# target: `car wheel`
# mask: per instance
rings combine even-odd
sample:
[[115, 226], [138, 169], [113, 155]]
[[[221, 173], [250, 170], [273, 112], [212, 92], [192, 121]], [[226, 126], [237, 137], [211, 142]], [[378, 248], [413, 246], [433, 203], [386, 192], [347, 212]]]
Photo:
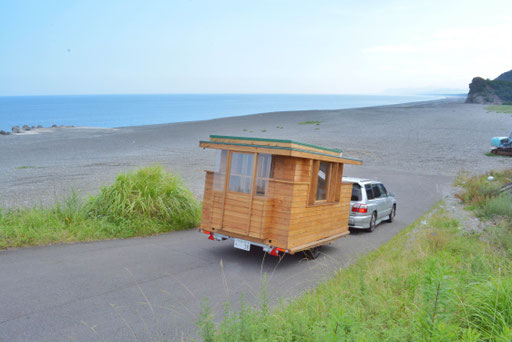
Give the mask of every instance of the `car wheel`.
[[377, 213], [375, 212], [373, 212], [371, 219], [369, 228], [367, 230], [368, 232], [372, 232], [374, 231], [376, 227]]
[[393, 222], [393, 220], [396, 214], [396, 205], [393, 205], [393, 207], [390, 214], [389, 215], [387, 222]]

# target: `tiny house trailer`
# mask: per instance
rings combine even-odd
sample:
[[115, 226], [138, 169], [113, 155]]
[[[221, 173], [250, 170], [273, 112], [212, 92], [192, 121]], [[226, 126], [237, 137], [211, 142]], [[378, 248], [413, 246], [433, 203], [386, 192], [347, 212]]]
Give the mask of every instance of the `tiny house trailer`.
[[349, 234], [348, 225], [352, 184], [342, 183], [343, 170], [344, 164], [362, 165], [362, 161], [343, 157], [341, 150], [321, 147], [288, 140], [267, 139], [211, 135], [209, 141], [200, 141], [200, 147], [218, 150], [214, 171], [206, 171], [205, 187], [200, 231], [209, 235], [209, 239], [214, 240], [234, 239], [234, 247], [249, 250], [251, 245], [259, 246], [272, 255], [277, 255], [281, 252], [293, 254], [300, 251], [315, 250], [319, 246]]

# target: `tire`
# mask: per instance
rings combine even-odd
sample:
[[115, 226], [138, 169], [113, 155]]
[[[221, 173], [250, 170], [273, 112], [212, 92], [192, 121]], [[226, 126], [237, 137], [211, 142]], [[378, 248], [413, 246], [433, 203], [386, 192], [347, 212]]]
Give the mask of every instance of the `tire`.
[[368, 232], [372, 232], [374, 231], [376, 227], [377, 213], [375, 212], [373, 212], [371, 219], [369, 228], [367, 230]]
[[320, 254], [320, 246], [318, 246], [313, 248], [312, 248], [308, 250], [304, 251], [304, 254], [307, 260], [308, 259], [313, 260], [317, 258]]
[[393, 220], [396, 215], [396, 205], [393, 205], [392, 211], [391, 212], [388, 217], [387, 222], [393, 222]]

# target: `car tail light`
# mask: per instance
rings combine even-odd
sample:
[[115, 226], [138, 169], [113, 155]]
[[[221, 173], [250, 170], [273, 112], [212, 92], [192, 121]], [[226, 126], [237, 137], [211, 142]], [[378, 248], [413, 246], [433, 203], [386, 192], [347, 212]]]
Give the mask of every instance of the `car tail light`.
[[357, 203], [352, 206], [352, 212], [359, 213], [367, 213], [368, 209], [367, 205], [363, 204], [357, 204]]

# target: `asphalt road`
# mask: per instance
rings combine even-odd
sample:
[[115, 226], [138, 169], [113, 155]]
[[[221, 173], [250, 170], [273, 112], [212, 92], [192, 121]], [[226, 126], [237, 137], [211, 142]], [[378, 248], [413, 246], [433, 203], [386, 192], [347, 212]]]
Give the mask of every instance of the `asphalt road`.
[[[356, 232], [323, 248], [321, 257], [313, 261], [304, 260], [301, 255], [286, 256], [282, 259], [265, 255], [259, 250], [247, 252], [234, 249], [231, 241], [217, 242], [208, 240], [206, 235], [193, 231], [176, 232], [153, 237], [28, 248], [0, 252], [0, 341], [139, 341], [178, 340], [193, 333], [202, 299], [208, 298], [215, 313], [221, 317], [225, 302], [237, 306], [244, 292], [247, 302], [258, 303], [264, 272], [272, 299], [294, 297], [330, 276], [332, 272], [349, 264], [354, 258], [375, 248], [387, 241], [403, 228], [413, 222], [440, 199], [442, 189], [451, 182], [451, 178], [413, 173], [371, 169], [360, 167], [356, 175], [381, 179], [396, 196], [398, 203], [398, 215], [393, 223], [383, 223], [372, 233]], [[347, 173], [352, 175], [355, 171], [352, 167]]]
[[[489, 137], [502, 134], [512, 123], [511, 116], [486, 113], [483, 106], [464, 105], [458, 101], [441, 102], [337, 111], [291, 112], [191, 123], [110, 130], [61, 130], [47, 135], [13, 136], [0, 139], [0, 207], [51, 203], [57, 195], [74, 186], [86, 193], [96, 191], [101, 184], [110, 182], [118, 172], [160, 160], [171, 171], [182, 175], [195, 194], [201, 194], [205, 169], [211, 167], [213, 154], [198, 149], [197, 142], [212, 133], [284, 137], [332, 147], [342, 147], [347, 156], [362, 158], [366, 166], [346, 168], [346, 175], [375, 178], [383, 181], [388, 189], [397, 195], [398, 211], [394, 223], [383, 223], [372, 233], [356, 232], [323, 248], [321, 257], [310, 262], [299, 255], [278, 258], [266, 256], [259, 249], [248, 252], [234, 249], [231, 241], [215, 242], [195, 230], [172, 233], [151, 237], [4, 250], [0, 252], [0, 341], [147, 341], [180, 340], [193, 334], [203, 299], [208, 298], [217, 319], [221, 319], [226, 301], [236, 308], [243, 293], [247, 302], [257, 303], [265, 273], [269, 293], [274, 304], [278, 298], [294, 298], [352, 262], [359, 256], [380, 246], [431, 208], [440, 199], [458, 171], [465, 169], [472, 172], [510, 166], [510, 160], [486, 157]], [[314, 118], [322, 120], [321, 126], [311, 127], [296, 124]], [[256, 133], [243, 131], [250, 126]]]

